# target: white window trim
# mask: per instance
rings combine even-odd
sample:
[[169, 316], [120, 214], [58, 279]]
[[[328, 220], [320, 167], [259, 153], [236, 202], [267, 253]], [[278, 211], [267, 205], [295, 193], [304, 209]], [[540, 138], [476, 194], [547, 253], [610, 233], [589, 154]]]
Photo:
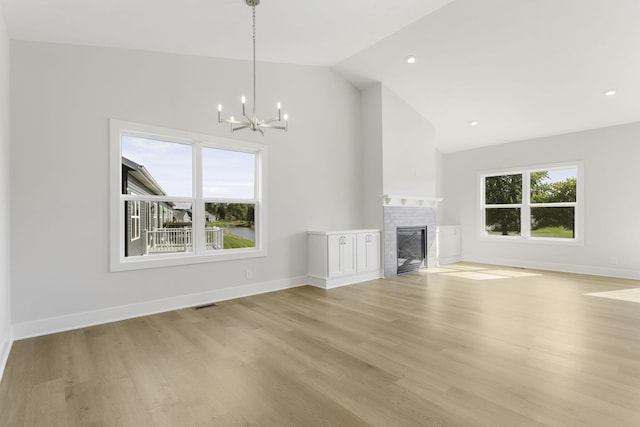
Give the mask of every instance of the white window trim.
[[[479, 238], [486, 241], [519, 242], [533, 244], [540, 244], [574, 246], [584, 246], [584, 161], [567, 162], [533, 165], [478, 172], [477, 178], [480, 185], [478, 195], [479, 227], [480, 233]], [[530, 183], [528, 177], [530, 172], [575, 168], [577, 168], [577, 175], [576, 202], [556, 203], [530, 203]], [[575, 206], [575, 237], [571, 239], [565, 238], [531, 237], [530, 232], [530, 207], [562, 207]], [[485, 178], [492, 176], [509, 175], [511, 174], [523, 174], [523, 199], [521, 204], [507, 204], [485, 205], [484, 194]], [[486, 234], [485, 223], [486, 208], [521, 208], [521, 236], [499, 236]]]
[[132, 242], [140, 239], [141, 235], [140, 200], [133, 200], [131, 206], [131, 240]]
[[[263, 144], [147, 125], [112, 119], [110, 119], [110, 271], [114, 272], [200, 263], [254, 258], [267, 256], [267, 190], [266, 181], [267, 147]], [[224, 199], [206, 199], [206, 202], [215, 201], [226, 203], [255, 203], [256, 243], [255, 248], [229, 249], [222, 251], [205, 251], [204, 239], [196, 236], [204, 235], [204, 200], [202, 196], [201, 173], [201, 162], [200, 147], [207, 147], [256, 153], [255, 199], [232, 200]], [[122, 195], [121, 174], [121, 141], [123, 135], [136, 135], [148, 138], [189, 144], [194, 147], [193, 166], [193, 197], [148, 196]], [[194, 253], [184, 253], [160, 254], [151, 256], [129, 257], [124, 256], [125, 239], [123, 239], [125, 227], [124, 209], [121, 208], [123, 201], [134, 199], [138, 200], [161, 201], [179, 201], [192, 202], [194, 237]]]

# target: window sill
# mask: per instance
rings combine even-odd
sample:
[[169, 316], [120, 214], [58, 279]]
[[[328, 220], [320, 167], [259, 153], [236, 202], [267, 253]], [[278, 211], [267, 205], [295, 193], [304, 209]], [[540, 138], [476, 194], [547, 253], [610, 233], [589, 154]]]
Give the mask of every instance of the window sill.
[[533, 237], [527, 238], [515, 236], [491, 236], [481, 235], [479, 239], [484, 241], [499, 242], [520, 243], [527, 244], [546, 245], [569, 246], [584, 246], [584, 241], [581, 239], [564, 239]]
[[169, 267], [185, 265], [226, 261], [266, 257], [268, 253], [266, 249], [259, 250], [253, 249], [249, 250], [243, 249], [237, 250], [228, 250], [216, 253], [199, 255], [187, 254], [178, 254], [156, 255], [139, 256], [134, 258], [129, 258], [112, 260], [110, 267], [110, 272], [131, 271], [145, 269]]

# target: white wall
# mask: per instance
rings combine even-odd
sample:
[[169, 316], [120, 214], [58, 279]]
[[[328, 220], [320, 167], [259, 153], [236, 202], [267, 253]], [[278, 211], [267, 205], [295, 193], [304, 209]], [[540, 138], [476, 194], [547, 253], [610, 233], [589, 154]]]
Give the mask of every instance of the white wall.
[[11, 237], [10, 218], [10, 133], [9, 80], [10, 68], [9, 41], [6, 30], [3, 12], [0, 7], [0, 204], [1, 208], [0, 213], [0, 379], [9, 351], [11, 342], [10, 275], [10, 241]]
[[383, 224], [382, 194], [428, 197], [441, 197], [442, 188], [438, 181], [441, 175], [442, 158], [435, 148], [435, 133], [432, 124], [418, 113], [397, 95], [382, 85], [377, 83], [362, 91], [361, 100], [362, 154], [363, 181], [361, 186], [364, 226], [371, 228], [381, 228]]
[[[181, 298], [191, 294], [212, 297], [251, 292], [303, 283], [307, 273], [306, 229], [360, 227], [362, 214], [358, 190], [361, 177], [359, 111], [360, 93], [329, 68], [258, 63], [258, 114], [265, 117], [275, 113], [275, 103], [280, 100], [290, 116], [290, 132], [272, 131], [265, 138], [253, 132], [230, 134], [227, 126], [217, 124], [216, 105], [221, 102], [229, 113], [239, 113], [241, 95], [251, 96], [251, 62], [135, 51], [13, 41], [11, 45], [12, 132], [11, 173], [12, 207], [12, 246], [12, 318], [16, 336], [43, 333], [43, 329], [67, 328], [83, 321], [90, 323], [151, 310], [169, 309], [173, 303], [192, 303], [199, 298]], [[244, 261], [222, 262], [119, 273], [108, 273], [108, 176], [108, 118], [268, 143], [268, 257]], [[245, 268], [253, 269], [253, 280], [245, 280]]]
[[[442, 199], [444, 198], [444, 179], [445, 175], [444, 170], [444, 157], [442, 153], [436, 149], [435, 152], [435, 182], [436, 180], [435, 197]], [[442, 203], [438, 203], [436, 210], [437, 225], [447, 225], [444, 218], [444, 201], [440, 202]]]
[[363, 226], [366, 228], [381, 229], [383, 223], [382, 196], [383, 180], [383, 160], [382, 156], [383, 148], [382, 121], [382, 85], [376, 84], [361, 92], [361, 101], [362, 159], [362, 169], [363, 173], [362, 186]]
[[436, 156], [434, 128], [429, 121], [419, 114], [395, 93], [382, 86], [382, 119], [383, 141], [383, 194], [390, 194], [429, 197], [436, 197]]
[[[462, 255], [464, 260], [518, 266], [634, 278], [640, 278], [640, 228], [638, 222], [640, 199], [637, 195], [638, 163], [640, 156], [640, 123], [625, 125], [489, 147], [444, 155], [445, 222], [462, 225]], [[545, 244], [488, 241], [480, 239], [479, 200], [479, 172], [505, 168], [577, 160], [584, 160], [585, 218], [585, 246], [564, 246]], [[616, 257], [619, 264], [612, 264], [612, 257]]]

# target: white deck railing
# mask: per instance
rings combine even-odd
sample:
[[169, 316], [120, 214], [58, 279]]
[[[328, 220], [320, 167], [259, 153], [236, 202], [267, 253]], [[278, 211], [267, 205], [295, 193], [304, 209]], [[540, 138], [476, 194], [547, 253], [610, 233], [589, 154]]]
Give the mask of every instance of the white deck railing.
[[[147, 243], [148, 253], [162, 253], [185, 252], [189, 252], [193, 251], [193, 232], [192, 228], [161, 228], [150, 231], [147, 231]], [[205, 227], [206, 245], [207, 250], [218, 249], [223, 249], [223, 230], [218, 227]]]

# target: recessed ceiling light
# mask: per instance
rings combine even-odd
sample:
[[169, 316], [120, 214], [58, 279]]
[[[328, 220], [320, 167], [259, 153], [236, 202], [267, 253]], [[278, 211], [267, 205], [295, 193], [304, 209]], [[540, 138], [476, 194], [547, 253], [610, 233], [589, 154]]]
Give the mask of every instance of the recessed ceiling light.
[[414, 64], [416, 61], [416, 57], [412, 55], [408, 56], [406, 58], [407, 63], [412, 64]]
[[616, 94], [618, 92], [614, 89], [610, 89], [604, 92], [605, 97], [606, 96], [612, 96]]
[[469, 122], [470, 127], [471, 126], [475, 126], [479, 125], [479, 122], [477, 121], [473, 121]]

